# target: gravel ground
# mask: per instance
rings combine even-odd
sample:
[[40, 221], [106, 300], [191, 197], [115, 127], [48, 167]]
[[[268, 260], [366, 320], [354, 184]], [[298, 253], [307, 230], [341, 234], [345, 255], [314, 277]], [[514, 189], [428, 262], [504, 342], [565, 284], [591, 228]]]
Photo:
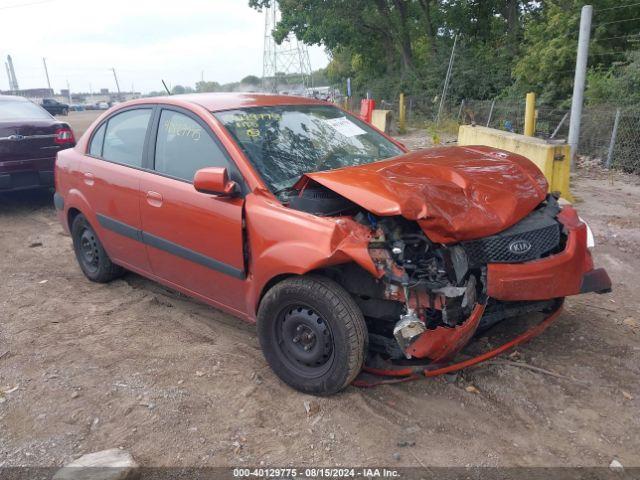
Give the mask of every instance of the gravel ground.
[[[625, 466], [640, 466], [640, 301], [637, 294], [640, 281], [640, 181], [638, 177], [610, 176], [595, 168], [581, 167], [574, 176], [573, 187], [580, 212], [596, 232], [595, 262], [607, 268], [614, 282], [614, 293], [600, 296], [590, 294], [570, 299], [560, 319], [545, 333], [502, 360], [474, 368], [456, 376], [363, 390], [352, 387], [332, 398], [316, 398], [293, 391], [275, 377], [263, 360], [253, 327], [132, 273], [108, 285], [92, 284], [83, 277], [73, 256], [70, 237], [64, 235], [52, 209], [50, 192], [33, 192], [0, 196], [0, 369], [0, 466], [56, 466], [93, 451], [123, 446], [144, 466], [342, 465], [435, 466], [607, 466], [615, 457]], [[502, 324], [469, 346], [472, 350], [494, 345], [520, 327], [524, 319]], [[66, 116], [78, 133], [91, 122], [89, 111]], [[419, 131], [401, 138], [410, 147], [429, 143]]]

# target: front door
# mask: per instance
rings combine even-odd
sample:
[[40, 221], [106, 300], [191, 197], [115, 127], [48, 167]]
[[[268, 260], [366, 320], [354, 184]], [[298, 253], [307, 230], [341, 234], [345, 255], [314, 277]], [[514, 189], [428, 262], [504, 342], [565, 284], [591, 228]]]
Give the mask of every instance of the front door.
[[245, 312], [245, 264], [243, 252], [243, 198], [224, 198], [197, 192], [192, 183], [195, 172], [201, 168], [212, 166], [226, 167], [232, 174], [236, 169], [220, 143], [204, 122], [192, 113], [171, 107], [162, 107], [149, 145], [153, 171], [144, 173], [140, 181], [142, 233], [152, 271], [157, 276], [217, 304], [239, 312]]

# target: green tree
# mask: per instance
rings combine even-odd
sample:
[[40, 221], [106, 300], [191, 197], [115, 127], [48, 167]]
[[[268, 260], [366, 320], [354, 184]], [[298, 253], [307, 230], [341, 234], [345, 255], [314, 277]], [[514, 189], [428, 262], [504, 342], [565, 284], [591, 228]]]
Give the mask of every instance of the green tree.
[[248, 85], [252, 85], [256, 86], [261, 84], [261, 79], [258, 77], [254, 75], [248, 75], [241, 80], [241, 83]]
[[616, 64], [605, 71], [599, 71], [595, 69], [591, 69], [588, 76], [586, 95], [586, 101], [591, 104], [607, 103], [621, 105], [636, 104], [640, 103], [640, 50], [627, 53], [627, 63], [622, 63]]
[[218, 82], [212, 81], [200, 81], [196, 83], [196, 92], [200, 93], [207, 92], [214, 92], [221, 91], [221, 86]]
[[[546, 0], [539, 16], [532, 17], [525, 25], [525, 35], [522, 53], [513, 70], [515, 83], [513, 90], [520, 93], [530, 90], [538, 92], [543, 102], [552, 104], [567, 103], [571, 96], [574, 76], [581, 7], [588, 3], [593, 5], [594, 12], [588, 64], [593, 72], [607, 72], [615, 62], [625, 61], [627, 51], [632, 48], [633, 34], [637, 34], [637, 21], [628, 21], [640, 17], [640, 5], [636, 4], [620, 5], [619, 0]], [[592, 79], [601, 78], [591, 75]]]

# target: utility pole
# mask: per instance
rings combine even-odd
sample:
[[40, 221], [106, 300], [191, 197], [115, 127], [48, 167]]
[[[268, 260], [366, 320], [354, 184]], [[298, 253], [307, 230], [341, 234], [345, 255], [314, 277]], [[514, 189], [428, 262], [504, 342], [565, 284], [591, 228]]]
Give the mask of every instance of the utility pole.
[[585, 85], [588, 54], [593, 7], [589, 5], [582, 6], [580, 25], [576, 63], [572, 101], [568, 141], [571, 153], [571, 164], [573, 167], [580, 136], [580, 129]]
[[113, 73], [117, 89], [118, 93], [118, 100], [123, 100], [119, 97], [121, 97], [121, 93], [118, 78], [115, 69], [116, 68], [112, 68]]
[[44, 69], [48, 86], [48, 87], [51, 92], [52, 95], [53, 93], [53, 92], [51, 88], [51, 85], [49, 76], [45, 57], [43, 57], [43, 61]]
[[439, 124], [444, 104], [448, 89], [451, 76], [454, 59], [454, 57], [457, 41], [457, 35], [455, 35], [449, 63], [445, 79], [442, 96], [440, 102], [436, 122], [436, 124]]
[[72, 101], [71, 92], [70, 87], [68, 79], [66, 83], [67, 84], [68, 98], [69, 105], [73, 104], [72, 103]]

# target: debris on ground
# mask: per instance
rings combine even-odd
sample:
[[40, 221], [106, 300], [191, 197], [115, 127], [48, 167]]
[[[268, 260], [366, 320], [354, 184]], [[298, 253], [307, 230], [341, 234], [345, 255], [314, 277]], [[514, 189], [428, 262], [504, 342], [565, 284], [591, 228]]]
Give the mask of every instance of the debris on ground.
[[320, 406], [318, 402], [305, 400], [303, 403], [304, 408], [308, 417], [311, 417], [317, 414], [320, 410]]
[[138, 464], [129, 452], [116, 448], [87, 454], [67, 464], [54, 475], [53, 480], [125, 480], [137, 477]]
[[402, 440], [398, 442], [397, 441], [397, 446], [400, 447], [411, 447], [416, 445], [416, 442], [412, 440]]
[[479, 394], [480, 392], [480, 390], [476, 387], [473, 385], [468, 385], [465, 389], [467, 393]]
[[620, 461], [614, 458], [609, 465], [610, 470], [618, 472], [620, 472], [624, 471], [624, 467]]

